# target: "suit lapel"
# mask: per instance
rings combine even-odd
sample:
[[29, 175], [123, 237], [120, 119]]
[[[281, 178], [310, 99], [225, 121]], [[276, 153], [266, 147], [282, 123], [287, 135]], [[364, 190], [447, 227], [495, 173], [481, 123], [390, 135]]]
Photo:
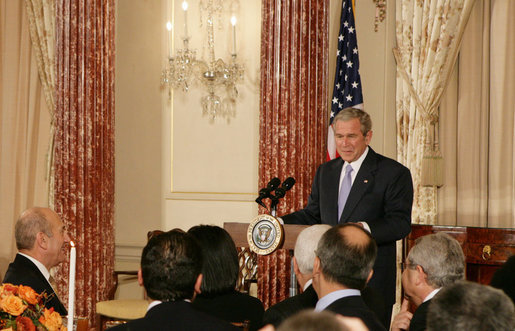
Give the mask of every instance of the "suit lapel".
[[322, 183], [322, 188], [325, 188], [329, 190], [330, 194], [327, 195], [329, 202], [329, 206], [331, 206], [327, 211], [328, 216], [328, 220], [323, 220], [323, 223], [327, 224], [334, 225], [338, 224], [338, 205], [339, 185], [339, 181], [342, 169], [344, 162], [339, 156], [338, 160], [331, 165], [327, 179], [325, 183]]
[[355, 221], [357, 222], [361, 220], [351, 220], [349, 219], [359, 202], [370, 187], [373, 187], [374, 183], [377, 166], [377, 154], [369, 147], [368, 153], [360, 168], [359, 172], [357, 174], [348, 197], [345, 207], [340, 218], [339, 223], [342, 223], [350, 221]]
[[23, 265], [25, 269], [27, 269], [37, 278], [39, 283], [41, 284], [47, 294], [48, 295], [53, 297], [50, 300], [51, 303], [56, 306], [56, 310], [62, 314], [66, 314], [66, 309], [60, 300], [57, 294], [44, 276], [35, 264], [27, 258], [19, 254], [18, 253], [15, 259], [19, 259], [19, 263]]

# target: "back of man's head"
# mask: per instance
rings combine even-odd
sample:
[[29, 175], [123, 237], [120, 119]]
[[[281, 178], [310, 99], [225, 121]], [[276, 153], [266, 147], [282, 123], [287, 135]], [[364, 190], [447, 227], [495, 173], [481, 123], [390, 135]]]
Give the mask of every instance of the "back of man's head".
[[315, 252], [318, 243], [323, 234], [332, 227], [326, 224], [317, 224], [309, 227], [301, 231], [297, 238], [294, 250], [294, 256], [297, 262], [299, 269], [302, 274], [311, 274], [313, 271], [313, 264], [315, 257]]
[[515, 309], [513, 304], [509, 298], [501, 290], [495, 289], [489, 286], [467, 281], [459, 281], [440, 290], [432, 300], [429, 306], [427, 318], [427, 330], [432, 331], [459, 330], [477, 331], [484, 330], [515, 330]]
[[201, 271], [202, 261], [202, 255], [201, 250], [198, 244], [192, 236], [178, 229], [175, 229], [156, 236], [149, 240], [143, 251], [141, 261], [141, 265], [143, 284], [148, 295], [151, 299], [165, 301], [174, 301], [188, 299], [192, 299], [194, 295], [195, 285]]
[[463, 251], [458, 241], [447, 234], [440, 232], [441, 233], [430, 234], [417, 239], [414, 246], [410, 251], [407, 258], [409, 264], [413, 266], [418, 265], [422, 267], [427, 276], [426, 282], [434, 289], [449, 285], [459, 280], [463, 280], [465, 276], [465, 259]]
[[316, 255], [319, 258], [321, 270], [324, 277], [327, 281], [341, 284], [349, 288], [362, 290], [365, 286], [370, 273], [373, 267], [377, 252], [377, 246], [370, 234], [359, 226], [351, 223], [338, 225], [333, 227], [324, 233], [317, 246]]
[[49, 212], [48, 209], [40, 207], [33, 207], [23, 212], [18, 219], [15, 226], [15, 235], [16, 245], [18, 250], [31, 250], [34, 246], [37, 234], [41, 232], [45, 233], [49, 238], [53, 236], [51, 223], [48, 220], [45, 212]]

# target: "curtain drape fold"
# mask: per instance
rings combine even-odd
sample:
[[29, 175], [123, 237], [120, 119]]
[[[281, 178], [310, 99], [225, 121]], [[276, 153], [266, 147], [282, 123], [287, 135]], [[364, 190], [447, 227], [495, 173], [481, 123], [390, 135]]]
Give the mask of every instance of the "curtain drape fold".
[[442, 151], [446, 159], [446, 185], [438, 191], [438, 224], [445, 225], [509, 228], [515, 227], [515, 92], [515, 62], [512, 57], [515, 50], [515, 2], [508, 0], [483, 0], [475, 3], [465, 32], [459, 57], [459, 64], [454, 76], [454, 81], [444, 96], [441, 107], [441, 129]]
[[[62, 0], [56, 4], [56, 64], [57, 70], [56, 91], [54, 171], [55, 175], [54, 194], [55, 209], [60, 215], [77, 247], [76, 312], [78, 316], [87, 316], [91, 322], [95, 320], [95, 303], [106, 299], [112, 284], [112, 275], [114, 264], [114, 50], [115, 0]], [[60, 293], [67, 293], [68, 263], [61, 265], [59, 281]]]
[[0, 0], [0, 164], [0, 229], [2, 229], [2, 239], [0, 243], [0, 278], [2, 278], [7, 268], [8, 263], [12, 261], [16, 252], [14, 236], [14, 224], [22, 211], [33, 206], [46, 206], [48, 202], [48, 187], [45, 181], [46, 169], [45, 155], [48, 149], [50, 118], [50, 113], [45, 100], [45, 93], [39, 78], [36, 58], [29, 32], [29, 21], [24, 1]]
[[456, 58], [465, 26], [475, 0], [459, 0], [455, 1], [439, 0], [397, 0], [396, 26], [397, 46], [394, 50], [397, 63], [397, 82], [396, 93], [397, 115], [397, 159], [411, 169], [414, 185], [414, 200], [412, 218], [415, 223], [435, 224], [437, 208], [436, 186], [426, 187], [421, 186], [422, 163], [428, 144], [432, 149], [438, 136], [438, 108]]
[[[259, 187], [265, 187], [271, 178], [278, 177], [283, 180], [290, 176], [296, 178], [296, 184], [278, 207], [278, 216], [304, 207], [316, 168], [325, 158], [328, 115], [327, 108], [328, 1], [280, 0], [262, 1], [261, 82], [259, 173]], [[259, 256], [258, 295], [266, 307], [286, 298], [289, 285], [290, 259], [288, 252], [281, 250], [269, 256]], [[260, 212], [266, 211], [261, 207]]]
[[51, 172], [53, 168], [52, 163], [54, 140], [54, 123], [53, 123], [55, 104], [54, 100], [55, 94], [55, 0], [25, 0], [26, 9], [29, 22], [29, 27], [33, 50], [34, 50], [38, 66], [39, 77], [43, 90], [47, 107], [50, 113], [50, 138], [46, 163], [46, 179], [48, 187], [49, 203], [53, 207], [53, 190], [51, 186], [53, 182], [53, 177]]

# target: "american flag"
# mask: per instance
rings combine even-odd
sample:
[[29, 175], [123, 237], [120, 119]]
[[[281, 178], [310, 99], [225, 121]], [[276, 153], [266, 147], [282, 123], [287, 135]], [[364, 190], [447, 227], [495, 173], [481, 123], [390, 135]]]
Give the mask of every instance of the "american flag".
[[363, 99], [359, 69], [359, 58], [352, 0], [343, 0], [338, 41], [338, 45], [336, 61], [336, 70], [334, 82], [333, 96], [331, 104], [330, 124], [328, 130], [328, 148], [327, 159], [330, 160], [338, 156], [336, 150], [332, 125], [333, 119], [339, 111], [347, 107], [351, 107], [363, 109]]

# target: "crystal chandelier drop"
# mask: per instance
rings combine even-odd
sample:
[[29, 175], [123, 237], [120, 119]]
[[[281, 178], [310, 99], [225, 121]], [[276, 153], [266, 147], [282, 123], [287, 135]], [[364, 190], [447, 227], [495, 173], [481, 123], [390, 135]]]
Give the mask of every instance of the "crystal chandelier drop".
[[[231, 57], [228, 63], [224, 62], [221, 58], [216, 59], [215, 54], [214, 25], [215, 15], [220, 16], [223, 6], [223, 0], [200, 0], [201, 26], [205, 25], [207, 35], [207, 59], [197, 59], [195, 50], [189, 49], [189, 41], [187, 25], [187, 12], [188, 6], [186, 1], [182, 2], [185, 22], [184, 27], [183, 48], [178, 50], [173, 54], [170, 46], [168, 66], [162, 71], [162, 85], [170, 88], [179, 89], [187, 93], [191, 86], [199, 86], [208, 93], [201, 98], [202, 112], [212, 120], [218, 117], [235, 117], [235, 106], [238, 95], [237, 85], [243, 81], [244, 67], [237, 62], [236, 45], [236, 17], [232, 16], [231, 20], [232, 28], [232, 48]], [[166, 26], [170, 34], [172, 26], [169, 21]], [[206, 16], [205, 24], [202, 20], [202, 14], [205, 10]]]

